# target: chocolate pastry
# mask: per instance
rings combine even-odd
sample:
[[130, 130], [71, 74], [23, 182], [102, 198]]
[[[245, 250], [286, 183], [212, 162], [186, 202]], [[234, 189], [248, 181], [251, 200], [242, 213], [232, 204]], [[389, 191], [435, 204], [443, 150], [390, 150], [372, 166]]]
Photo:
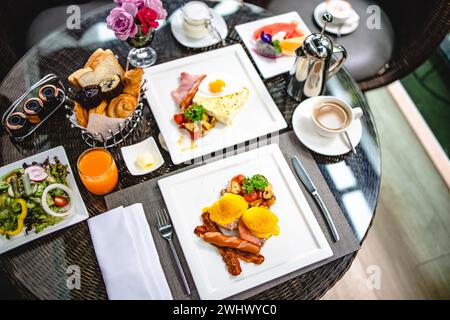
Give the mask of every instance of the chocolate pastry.
[[44, 108], [43, 107], [43, 102], [38, 98], [29, 98], [24, 104], [23, 111], [24, 109], [25, 114], [29, 121], [33, 124], [37, 124], [41, 122]]
[[106, 78], [99, 83], [103, 96], [105, 99], [110, 100], [116, 97], [121, 94], [124, 88], [124, 86], [122, 82], [120, 77], [118, 75], [114, 75]]
[[22, 136], [26, 134], [28, 130], [29, 126], [29, 123], [24, 113], [20, 112], [16, 112], [11, 114], [8, 118], [6, 122], [6, 126], [7, 128], [13, 136]]
[[57, 87], [53, 85], [44, 85], [39, 89], [38, 96], [44, 104], [49, 106], [52, 107], [56, 106], [58, 99], [59, 92]]
[[88, 110], [89, 110], [98, 106], [102, 101], [102, 95], [101, 91], [100, 86], [96, 85], [90, 85], [80, 89], [76, 95], [75, 100], [76, 101], [84, 108]]

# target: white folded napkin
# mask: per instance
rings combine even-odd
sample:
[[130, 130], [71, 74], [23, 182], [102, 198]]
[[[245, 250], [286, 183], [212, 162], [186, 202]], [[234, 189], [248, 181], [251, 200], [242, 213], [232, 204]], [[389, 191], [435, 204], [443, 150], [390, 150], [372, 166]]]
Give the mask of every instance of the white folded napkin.
[[144, 212], [143, 205], [139, 203], [128, 207], [120, 207], [95, 217], [88, 220], [89, 229], [99, 265], [102, 273], [109, 299], [114, 300], [154, 300], [173, 299], [159, 259], [158, 255]]

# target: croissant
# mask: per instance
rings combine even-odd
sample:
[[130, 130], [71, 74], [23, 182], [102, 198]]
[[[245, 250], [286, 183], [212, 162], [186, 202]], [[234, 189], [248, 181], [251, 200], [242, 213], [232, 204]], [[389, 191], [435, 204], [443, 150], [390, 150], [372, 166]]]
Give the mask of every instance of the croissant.
[[98, 106], [94, 108], [89, 110], [89, 116], [94, 113], [97, 114], [105, 115], [105, 111], [108, 105], [106, 101], [104, 99]]
[[141, 68], [138, 68], [127, 71], [123, 80], [124, 85], [124, 89], [123, 92], [134, 96], [137, 97], [139, 96], [142, 79], [143, 74], [143, 70]]
[[108, 117], [117, 118], [125, 118], [129, 116], [133, 112], [137, 105], [137, 99], [135, 96], [128, 94], [122, 94], [112, 100], [109, 104], [106, 112]]
[[75, 106], [74, 109], [77, 120], [80, 126], [85, 127], [86, 129], [88, 122], [88, 112], [77, 102], [75, 102]]

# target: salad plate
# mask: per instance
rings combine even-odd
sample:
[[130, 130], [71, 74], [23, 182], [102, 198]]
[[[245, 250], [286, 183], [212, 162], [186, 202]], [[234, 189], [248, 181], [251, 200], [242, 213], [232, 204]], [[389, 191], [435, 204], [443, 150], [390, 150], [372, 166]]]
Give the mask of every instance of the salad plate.
[[[273, 77], [284, 73], [290, 71], [295, 61], [295, 56], [291, 51], [291, 55], [282, 55], [276, 58], [269, 58], [258, 54], [255, 48], [255, 41], [254, 36], [256, 31], [266, 26], [277, 24], [290, 23], [296, 23], [297, 25], [296, 29], [305, 37], [311, 33], [306, 25], [297, 12], [293, 11], [288, 13], [250, 22], [238, 25], [235, 28], [240, 37], [244, 43], [260, 72], [265, 79]], [[290, 40], [286, 38], [288, 46], [290, 41]], [[279, 32], [283, 32], [280, 28]], [[277, 32], [278, 31], [273, 31], [273, 33]]]
[[[242, 46], [238, 44], [172, 61], [145, 69], [145, 78], [148, 85], [146, 95], [153, 114], [167, 146], [172, 160], [174, 164], [179, 164], [246, 141], [281, 130], [287, 127], [287, 123], [246, 54]], [[192, 129], [192, 134], [196, 129], [196, 123], [200, 118], [188, 123], [183, 123], [182, 109], [178, 102], [183, 102], [190, 93], [196, 106], [202, 105], [209, 112], [208, 123], [201, 121], [211, 129], [195, 132], [204, 132], [194, 138], [182, 126], [188, 129]], [[218, 89], [224, 92], [210, 93], [211, 85], [221, 83]], [[180, 124], [174, 116], [180, 117]], [[194, 89], [198, 90], [194, 97]], [[174, 98], [176, 92], [178, 101]], [[189, 109], [194, 106], [189, 103]]]
[[[211, 163], [158, 180], [159, 186], [193, 278], [201, 299], [223, 299], [245, 291], [314, 263], [330, 257], [333, 253], [290, 168], [277, 144], [267, 146]], [[277, 215], [279, 230], [263, 244], [260, 252], [264, 260], [255, 263], [241, 261], [241, 271], [232, 274], [225, 264], [216, 247], [195, 234], [202, 223], [202, 213], [205, 207], [209, 207], [218, 201], [224, 188], [230, 183], [230, 178], [241, 175], [253, 178], [257, 175], [263, 175], [269, 181], [277, 200], [269, 204], [270, 210]]]
[[[7, 165], [0, 168], [0, 230], [0, 254], [29, 242], [87, 219], [89, 215], [75, 181], [64, 147], [60, 146]], [[26, 205], [27, 211], [22, 210]], [[48, 200], [42, 203], [43, 198]]]

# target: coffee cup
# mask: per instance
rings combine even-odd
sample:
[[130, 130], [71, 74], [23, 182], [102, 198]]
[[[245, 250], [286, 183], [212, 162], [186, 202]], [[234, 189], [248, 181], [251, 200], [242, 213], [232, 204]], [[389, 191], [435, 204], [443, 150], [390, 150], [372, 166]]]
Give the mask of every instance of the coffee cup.
[[354, 121], [360, 118], [363, 114], [362, 108], [353, 108], [344, 101], [338, 98], [330, 96], [325, 96], [313, 108], [311, 117], [314, 127], [319, 134], [326, 137], [334, 137], [348, 130]]
[[327, 1], [326, 2], [326, 10], [333, 16], [333, 20], [332, 22], [333, 24], [337, 24], [339, 25], [345, 23], [350, 17], [352, 12], [352, 8], [350, 3], [344, 0], [329, 0]]
[[206, 36], [209, 32], [208, 25], [211, 20], [211, 15], [210, 8], [204, 3], [200, 1], [192, 1], [185, 4], [182, 9], [183, 17], [183, 30], [187, 36], [193, 39], [200, 39]]

